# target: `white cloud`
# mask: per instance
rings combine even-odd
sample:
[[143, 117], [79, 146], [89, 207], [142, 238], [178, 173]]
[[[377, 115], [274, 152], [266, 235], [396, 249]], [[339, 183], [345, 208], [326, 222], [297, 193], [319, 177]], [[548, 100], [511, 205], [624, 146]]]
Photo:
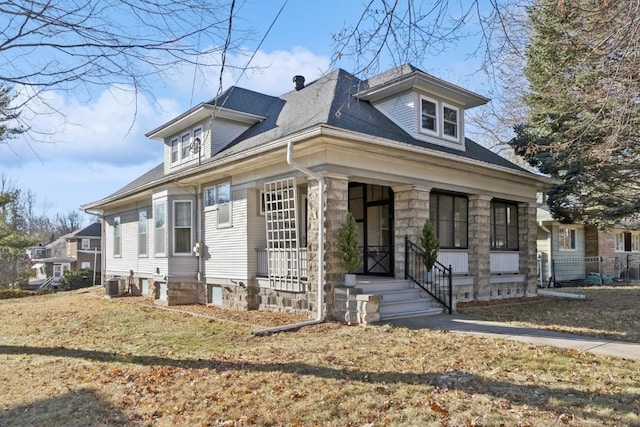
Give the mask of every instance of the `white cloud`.
[[177, 102], [167, 99], [158, 99], [154, 105], [143, 95], [136, 95], [130, 87], [110, 87], [98, 95], [94, 101], [86, 103], [72, 97], [68, 98], [61, 94], [48, 93], [45, 100], [38, 101], [23, 112], [22, 120], [27, 122], [34, 131], [24, 138], [19, 138], [0, 147], [0, 164], [28, 163], [37, 159], [47, 164], [61, 159], [112, 164], [140, 164], [153, 158], [161, 161], [162, 145], [159, 141], [150, 141], [143, 134], [179, 113]]
[[[140, 94], [136, 97], [129, 87], [109, 87], [89, 100], [80, 99], [69, 93], [48, 93], [39, 102], [45, 102], [50, 108], [38, 103], [30, 103], [21, 118], [39, 133], [31, 133], [32, 139], [19, 138], [0, 145], [0, 172], [17, 181], [19, 188], [32, 190], [41, 204], [48, 210], [47, 216], [78, 209], [80, 205], [95, 201], [107, 196], [138, 177], [162, 161], [162, 142], [148, 139], [143, 135], [195, 105], [211, 99], [217, 93], [218, 76], [213, 68], [207, 76], [198, 74], [192, 102], [193, 68], [186, 67], [177, 73], [174, 81], [156, 85], [154, 100]], [[248, 56], [229, 55], [229, 64], [223, 80], [225, 88], [235, 85], [276, 96], [293, 90], [293, 75], [304, 75], [308, 84], [327, 71], [330, 63], [329, 57], [316, 55], [304, 47], [269, 52], [257, 51], [248, 71], [236, 82], [240, 74], [238, 69], [246, 64]], [[43, 114], [54, 110], [60, 114]]]

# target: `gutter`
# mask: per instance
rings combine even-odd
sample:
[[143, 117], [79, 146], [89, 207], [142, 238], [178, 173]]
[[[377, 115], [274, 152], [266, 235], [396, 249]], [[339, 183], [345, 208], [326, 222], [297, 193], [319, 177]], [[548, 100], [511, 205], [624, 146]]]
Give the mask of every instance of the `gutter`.
[[293, 159], [293, 142], [291, 139], [287, 145], [287, 163], [293, 168], [314, 179], [318, 180], [319, 184], [319, 188], [318, 219], [319, 223], [318, 230], [318, 265], [317, 316], [315, 320], [252, 331], [252, 334], [259, 336], [298, 329], [302, 327], [318, 324], [324, 322], [324, 256], [325, 252], [324, 245], [324, 199], [325, 183], [323, 177], [296, 163]]

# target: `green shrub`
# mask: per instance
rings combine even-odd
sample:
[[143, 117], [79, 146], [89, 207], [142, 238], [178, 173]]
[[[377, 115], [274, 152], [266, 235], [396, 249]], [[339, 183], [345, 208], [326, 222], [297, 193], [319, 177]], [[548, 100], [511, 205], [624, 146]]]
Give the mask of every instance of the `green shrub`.
[[[93, 270], [89, 269], [77, 269], [79, 270], [69, 271], [65, 272], [64, 276], [61, 278], [60, 283], [61, 288], [66, 291], [89, 287], [93, 286]], [[101, 283], [100, 273], [96, 273], [96, 282], [97, 284]]]
[[25, 297], [34, 295], [37, 294], [31, 291], [30, 291], [19, 289], [0, 289], [0, 300], [4, 299], [8, 299]]

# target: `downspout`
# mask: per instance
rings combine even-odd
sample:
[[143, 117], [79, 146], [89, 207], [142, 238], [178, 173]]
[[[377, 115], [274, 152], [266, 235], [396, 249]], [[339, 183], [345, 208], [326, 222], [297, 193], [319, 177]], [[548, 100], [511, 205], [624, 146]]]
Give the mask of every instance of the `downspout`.
[[324, 255], [325, 251], [324, 246], [324, 221], [325, 217], [324, 208], [324, 197], [325, 183], [323, 177], [296, 163], [293, 159], [293, 141], [289, 141], [287, 145], [287, 155], [286, 159], [288, 164], [295, 169], [312, 178], [317, 180], [319, 184], [318, 221], [319, 221], [318, 230], [318, 283], [317, 316], [315, 320], [252, 331], [252, 335], [266, 335], [274, 333], [292, 330], [307, 326], [318, 324], [324, 322]]

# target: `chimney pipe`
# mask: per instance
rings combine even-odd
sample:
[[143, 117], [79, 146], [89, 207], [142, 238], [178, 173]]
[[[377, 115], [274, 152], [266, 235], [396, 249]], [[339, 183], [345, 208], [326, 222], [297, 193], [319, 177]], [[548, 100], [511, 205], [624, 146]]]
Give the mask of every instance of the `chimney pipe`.
[[304, 76], [300, 75], [297, 75], [293, 77], [293, 81], [295, 84], [295, 90], [298, 91], [304, 88], [305, 79]]

